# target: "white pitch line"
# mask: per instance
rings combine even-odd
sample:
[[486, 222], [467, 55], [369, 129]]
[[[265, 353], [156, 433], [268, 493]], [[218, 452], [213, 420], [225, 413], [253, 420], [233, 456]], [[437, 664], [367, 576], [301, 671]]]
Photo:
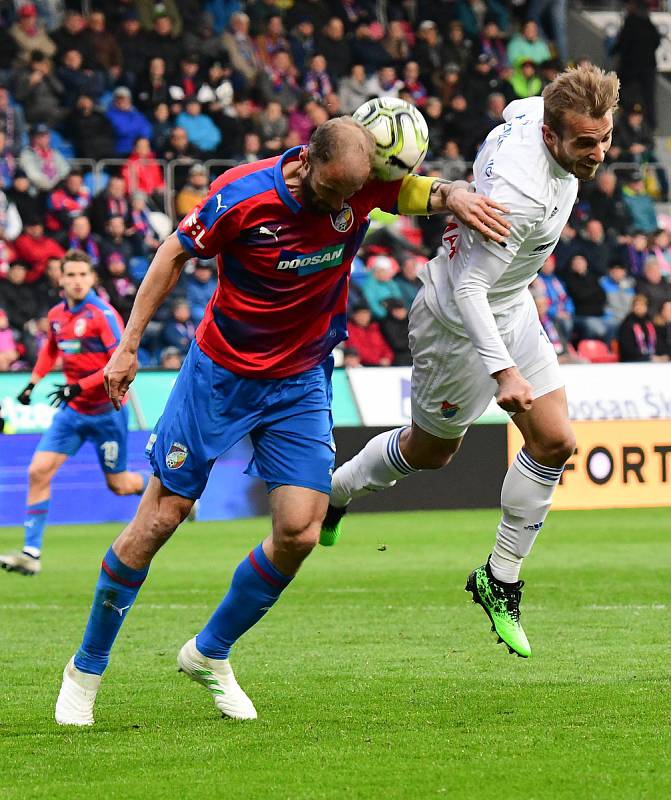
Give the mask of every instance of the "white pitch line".
[[600, 611], [643, 611], [647, 610], [658, 611], [667, 609], [667, 604], [621, 604], [603, 605], [591, 604], [583, 607], [587, 610]]

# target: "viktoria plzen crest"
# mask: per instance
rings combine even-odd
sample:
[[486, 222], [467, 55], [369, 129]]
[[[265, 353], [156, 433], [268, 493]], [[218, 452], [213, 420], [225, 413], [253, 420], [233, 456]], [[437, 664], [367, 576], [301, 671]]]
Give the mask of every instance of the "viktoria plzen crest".
[[173, 442], [166, 456], [166, 464], [169, 469], [178, 469], [182, 466], [186, 459], [188, 454], [188, 450], [185, 445], [178, 442]]

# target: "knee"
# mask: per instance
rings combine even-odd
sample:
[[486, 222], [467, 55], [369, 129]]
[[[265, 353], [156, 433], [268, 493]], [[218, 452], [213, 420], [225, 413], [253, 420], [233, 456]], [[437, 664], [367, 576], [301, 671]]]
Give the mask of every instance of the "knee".
[[32, 462], [29, 467], [28, 474], [30, 484], [41, 484], [49, 481], [50, 477], [50, 469], [43, 464]]
[[550, 461], [553, 465], [562, 466], [573, 455], [576, 445], [576, 439], [572, 430], [568, 429], [566, 431], [547, 439], [540, 444], [540, 448], [542, 455], [544, 461]]
[[314, 520], [307, 523], [298, 521], [285, 523], [275, 534], [276, 543], [284, 550], [290, 552], [302, 560], [313, 550], [319, 540], [321, 526], [321, 522], [315, 521]]

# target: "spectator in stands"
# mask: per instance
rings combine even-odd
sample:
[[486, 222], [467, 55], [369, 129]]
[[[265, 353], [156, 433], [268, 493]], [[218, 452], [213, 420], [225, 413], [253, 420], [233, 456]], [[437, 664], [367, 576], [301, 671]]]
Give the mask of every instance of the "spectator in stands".
[[541, 37], [539, 32], [537, 23], [533, 20], [527, 20], [522, 27], [520, 33], [516, 34], [510, 39], [507, 49], [508, 61], [514, 67], [522, 63], [523, 60], [529, 59], [535, 64], [539, 64], [551, 58], [551, 53], [547, 44]]
[[93, 230], [99, 234], [105, 233], [107, 222], [113, 216], [120, 216], [124, 221], [129, 222], [130, 204], [126, 192], [125, 179], [119, 175], [111, 175], [105, 189], [95, 196], [91, 204], [90, 216]]
[[122, 169], [122, 176], [125, 182], [125, 189], [127, 194], [137, 191], [143, 192], [151, 197], [160, 206], [163, 202], [162, 194], [164, 187], [163, 169], [157, 161], [151, 147], [150, 139], [143, 137], [138, 137], [134, 144], [133, 149]]
[[281, 105], [276, 101], [271, 101], [259, 115], [255, 124], [255, 132], [259, 135], [261, 142], [263, 151], [265, 156], [277, 155], [284, 150], [284, 140], [288, 131], [288, 123], [282, 111]]
[[44, 201], [43, 196], [31, 183], [24, 170], [19, 167], [14, 173], [12, 187], [6, 193], [7, 200], [15, 206], [25, 227], [26, 220], [40, 218], [44, 212]]
[[470, 107], [465, 96], [461, 94], [454, 96], [444, 116], [446, 130], [450, 131], [450, 137], [456, 141], [460, 151], [467, 160], [473, 160], [478, 146], [484, 137], [480, 117], [475, 110]]
[[46, 229], [52, 233], [63, 232], [69, 228], [73, 218], [87, 211], [91, 201], [91, 196], [88, 187], [84, 185], [81, 169], [73, 168], [60, 185], [50, 193], [47, 202]]
[[381, 44], [388, 54], [390, 60], [399, 70], [410, 58], [411, 54], [411, 50], [404, 24], [400, 19], [389, 19], [384, 37]]
[[14, 333], [10, 326], [8, 317], [4, 308], [0, 307], [0, 372], [6, 372], [11, 369], [13, 364], [18, 361], [19, 357], [18, 343]]
[[656, 355], [657, 345], [657, 339], [655, 327], [648, 311], [648, 301], [644, 295], [636, 294], [633, 300], [631, 313], [627, 315], [620, 327], [618, 334], [619, 354], [621, 362], [647, 362], [665, 359]]
[[56, 54], [56, 45], [47, 33], [44, 24], [38, 21], [36, 5], [32, 3], [26, 3], [18, 9], [18, 19], [9, 29], [9, 34], [14, 40], [18, 48], [17, 61], [17, 66], [28, 65], [31, 59], [31, 54], [38, 50], [48, 59]]
[[322, 54], [316, 53], [309, 59], [309, 66], [304, 75], [303, 82], [303, 88], [306, 93], [322, 103], [324, 98], [333, 91], [333, 85], [327, 70], [327, 64], [326, 60]]
[[620, 240], [627, 232], [629, 219], [620, 191], [615, 173], [602, 167], [598, 172], [595, 181], [590, 184], [585, 194], [589, 207], [590, 216], [601, 221], [607, 236]]
[[659, 226], [653, 201], [646, 192], [642, 173], [638, 170], [634, 170], [627, 178], [622, 192], [624, 205], [629, 215], [631, 228], [648, 234], [657, 230]]
[[371, 26], [367, 20], [360, 20], [356, 25], [354, 33], [354, 37], [350, 40], [351, 48], [351, 63], [363, 63], [367, 73], [378, 69], [389, 63], [389, 57], [386, 51], [382, 46], [379, 40], [375, 38], [371, 30]]
[[66, 236], [62, 240], [66, 251], [72, 249], [80, 250], [88, 254], [94, 267], [97, 267], [101, 259], [101, 246], [100, 239], [91, 229], [91, 225], [88, 217], [84, 215], [80, 215], [73, 218], [69, 229]]
[[6, 142], [5, 132], [0, 129], [0, 190], [9, 189], [12, 184], [17, 165], [17, 160]]
[[366, 86], [370, 97], [385, 97], [398, 98], [400, 90], [403, 88], [403, 81], [399, 80], [395, 67], [386, 65], [381, 67], [372, 77], [368, 79]]
[[622, 83], [622, 96], [624, 100], [641, 99], [649, 126], [654, 129], [657, 123], [656, 113], [655, 87], [657, 67], [655, 53], [662, 40], [660, 33], [650, 18], [647, 3], [643, 0], [627, 0], [627, 11], [621, 30], [611, 49], [611, 53], [618, 56], [618, 74]]
[[184, 98], [197, 95], [203, 80], [201, 73], [201, 67], [198, 55], [194, 53], [187, 53], [179, 60], [179, 67], [173, 75], [171, 83], [171, 91], [176, 98]]
[[290, 43], [286, 35], [281, 15], [278, 12], [267, 17], [264, 32], [257, 36], [255, 42], [259, 56], [263, 64], [268, 66], [272, 63], [274, 55], [280, 51], [285, 51], [288, 55], [291, 50]]
[[500, 79], [496, 70], [496, 61], [489, 55], [481, 53], [476, 59], [468, 74], [467, 93], [469, 101], [473, 107], [484, 113], [489, 98], [494, 92], [505, 95], [510, 93], [510, 84]]
[[89, 15], [88, 20], [89, 39], [93, 46], [95, 62], [113, 81], [118, 80], [121, 75], [122, 53], [114, 35], [107, 29], [106, 18], [102, 11], [94, 9]]
[[36, 286], [37, 291], [39, 292], [40, 310], [40, 316], [46, 315], [48, 311], [62, 299], [61, 276], [62, 276], [61, 263], [61, 259], [56, 257], [50, 257], [47, 261], [46, 269], [42, 278]]
[[548, 312], [550, 303], [544, 288], [540, 288], [536, 286], [536, 280], [530, 287], [541, 325], [556, 353], [559, 363], [579, 363], [583, 360], [578, 358], [577, 354], [569, 341], [562, 331], [558, 328]]
[[[166, 64], [163, 58], [155, 57], [148, 62], [145, 72], [138, 77], [135, 89], [135, 95], [138, 109], [145, 115], [149, 115], [155, 107], [162, 103], [170, 105], [172, 101], [170, 86], [166, 73]], [[180, 99], [184, 96], [182, 92]]]
[[[221, 37], [215, 32], [214, 15], [209, 11], [202, 11], [198, 16], [193, 27], [189, 26], [184, 32], [183, 39], [183, 46], [186, 53], [197, 56], [200, 63], [218, 61], [229, 66], [229, 58]], [[230, 6], [231, 2], [226, 4]]]
[[45, 191], [53, 189], [70, 171], [70, 167], [66, 159], [56, 150], [51, 147], [49, 128], [44, 124], [38, 123], [31, 130], [29, 146], [23, 149], [20, 156], [20, 165], [32, 184], [39, 189]]
[[126, 263], [129, 263], [131, 258], [138, 254], [139, 247], [138, 238], [133, 227], [126, 225], [131, 220], [119, 215], [111, 215], [107, 220], [105, 224], [104, 233], [100, 240], [100, 248], [102, 260], [104, 263], [112, 253], [120, 253]]
[[544, 310], [549, 319], [559, 332], [563, 341], [570, 342], [573, 330], [575, 307], [573, 302], [561, 280], [555, 275], [556, 261], [554, 255], [550, 255], [545, 261], [538, 276], [538, 281], [542, 285], [547, 302], [547, 306]]
[[443, 67], [445, 62], [443, 54], [443, 44], [436, 24], [433, 20], [425, 19], [418, 26], [414, 51], [414, 57], [420, 68], [420, 78], [427, 87], [430, 94], [438, 88], [435, 77]]
[[186, 296], [191, 308], [191, 318], [197, 326], [204, 316], [205, 309], [217, 285], [216, 265], [214, 261], [197, 261], [193, 271], [187, 278], [186, 287]]
[[427, 259], [422, 256], [413, 255], [409, 255], [401, 260], [401, 270], [394, 277], [394, 281], [400, 289], [401, 293], [401, 300], [408, 311], [411, 307], [418, 292], [422, 285], [419, 275], [419, 270], [426, 264]]
[[616, 258], [621, 263], [625, 266], [629, 274], [636, 278], [643, 274], [644, 266], [648, 256], [647, 246], [648, 238], [645, 234], [639, 231], [635, 231], [630, 239], [625, 242], [620, 248]]
[[141, 191], [135, 191], [131, 196], [130, 226], [126, 231], [126, 235], [133, 238], [137, 255], [153, 257], [161, 242], [161, 238], [157, 226], [156, 218], [164, 215], [170, 229], [170, 219], [161, 212], [152, 213], [149, 208], [147, 194]]
[[589, 272], [588, 263], [584, 256], [576, 254], [571, 259], [565, 281], [566, 287], [575, 307], [574, 328], [577, 338], [593, 338], [600, 339], [606, 342], [610, 341], [611, 328], [604, 314], [606, 297], [596, 275]]
[[473, 59], [472, 41], [466, 37], [462, 23], [457, 20], [452, 20], [448, 26], [447, 36], [443, 48], [443, 56], [445, 61], [458, 64], [461, 72], [465, 74]]
[[183, 29], [183, 21], [179, 10], [180, 4], [177, 0], [162, 0], [159, 4], [152, 0], [136, 0], [139, 15], [142, 26], [145, 30], [150, 30], [169, 31], [170, 35], [179, 38]]
[[524, 58], [515, 66], [510, 82], [511, 86], [516, 98], [520, 99], [540, 95], [542, 88], [542, 82], [536, 71], [536, 64], [531, 58]]
[[649, 239], [649, 246], [648, 253], [656, 258], [662, 272], [663, 277], [669, 282], [671, 279], [671, 235], [665, 228], [661, 228], [654, 232]]
[[9, 264], [16, 259], [16, 252], [11, 242], [6, 235], [4, 231], [0, 229], [0, 280], [6, 278], [9, 270]]
[[639, 164], [655, 164], [654, 172], [650, 171], [645, 175], [646, 183], [653, 182], [655, 196], [664, 202], [668, 201], [668, 181], [665, 169], [658, 164], [659, 160], [656, 156], [653, 130], [645, 120], [643, 112], [643, 106], [639, 103], [632, 103], [625, 112], [617, 115], [613, 136], [613, 146], [609, 152], [609, 158], [615, 161], [635, 162]]
[[14, 156], [18, 156], [23, 145], [24, 138], [27, 132], [25, 118], [21, 107], [12, 103], [9, 91], [4, 85], [0, 85], [0, 131], [4, 133], [5, 137], [5, 145]]
[[[157, 4], [151, 31], [147, 36], [146, 53], [148, 59], [156, 57], [163, 58], [166, 64], [177, 64], [182, 51], [182, 46], [180, 37], [175, 28], [173, 21], [165, 12], [165, 4], [163, 8]], [[143, 20], [143, 14], [140, 8], [141, 23]]]
[[129, 155], [136, 140], [141, 137], [149, 140], [152, 132], [151, 125], [145, 116], [133, 106], [131, 91], [126, 87], [121, 86], [116, 88], [113, 93], [112, 103], [107, 111], [107, 116], [114, 130], [115, 136], [115, 156], [125, 156]]
[[6, 311], [10, 326], [16, 334], [16, 339], [25, 349], [27, 359], [32, 363], [35, 359], [35, 345], [34, 336], [36, 332], [36, 320], [40, 316], [39, 297], [34, 287], [27, 282], [28, 271], [27, 265], [18, 259], [10, 265], [7, 280], [0, 281], [0, 306]]
[[671, 283], [664, 280], [661, 268], [657, 260], [654, 256], [649, 256], [646, 260], [644, 265], [643, 274], [637, 281], [637, 293], [645, 296], [648, 303], [648, 308], [650, 315], [654, 317], [659, 311], [664, 303], [671, 299]]
[[57, 53], [61, 55], [72, 49], [77, 50], [83, 55], [85, 64], [90, 66], [94, 61], [94, 53], [91, 41], [88, 33], [86, 21], [79, 8], [70, 8], [66, 10], [62, 25], [51, 36], [57, 48]]
[[195, 164], [189, 169], [187, 182], [177, 195], [175, 199], [175, 209], [177, 216], [181, 218], [187, 214], [202, 200], [207, 196], [209, 189], [209, 180], [207, 168], [200, 164]]
[[161, 350], [159, 360], [159, 365], [162, 369], [171, 370], [180, 370], [182, 362], [182, 357], [178, 348], [174, 347], [166, 347]]
[[399, 269], [398, 262], [392, 257], [385, 255], [375, 255], [368, 260], [367, 265], [368, 274], [362, 286], [362, 291], [368, 306], [376, 320], [383, 319], [386, 315], [385, 300], [392, 298], [403, 302], [403, 293], [399, 284], [393, 279]]
[[28, 270], [22, 283], [33, 284], [44, 274], [48, 260], [52, 257], [61, 258], [65, 252], [58, 242], [51, 238], [44, 235], [44, 229], [41, 218], [26, 218], [24, 222], [23, 232], [13, 243], [17, 258]]
[[277, 50], [271, 57], [270, 62], [258, 78], [258, 89], [265, 104], [273, 100], [278, 101], [286, 111], [292, 109], [298, 104], [301, 93], [297, 78], [297, 72], [291, 61], [289, 54], [286, 50]]
[[64, 87], [60, 80], [53, 74], [53, 66], [51, 60], [40, 51], [31, 52], [29, 64], [17, 73], [14, 94], [16, 100], [21, 103], [26, 120], [31, 124], [43, 123], [53, 127], [64, 118], [66, 111], [63, 106]]
[[615, 243], [608, 240], [602, 224], [599, 219], [592, 218], [587, 221], [576, 245], [576, 252], [584, 255], [588, 262], [590, 271], [600, 277], [605, 275], [614, 256], [615, 248]]
[[202, 112], [201, 104], [194, 95], [185, 99], [185, 110], [178, 114], [175, 121], [176, 125], [185, 130], [189, 139], [201, 152], [210, 153], [217, 149], [221, 141], [221, 133], [210, 117]]
[[84, 68], [82, 52], [75, 49], [69, 49], [63, 54], [57, 74], [64, 88], [63, 104], [67, 107], [71, 107], [80, 95], [85, 94], [95, 99], [99, 98], [105, 89], [102, 73]]
[[424, 106], [428, 95], [428, 91], [426, 87], [420, 80], [420, 68], [417, 62], [412, 60], [405, 63], [402, 75], [403, 85], [403, 92], [408, 93], [413, 104], [420, 108]]
[[294, 64], [300, 73], [304, 72], [308, 63], [310, 58], [317, 52], [315, 45], [315, 27], [312, 19], [306, 16], [300, 19], [290, 33], [289, 38], [292, 60]]
[[388, 299], [385, 303], [387, 314], [379, 323], [380, 330], [384, 339], [393, 352], [392, 366], [412, 366], [412, 357], [410, 351], [408, 335], [408, 310], [402, 300]]
[[206, 113], [216, 121], [216, 116], [227, 112], [233, 103], [234, 95], [234, 89], [231, 77], [231, 71], [221, 60], [210, 63], [207, 74], [198, 91], [197, 98], [205, 108]]
[[249, 16], [241, 11], [231, 14], [229, 29], [223, 33], [222, 40], [232, 66], [237, 74], [238, 81], [242, 85], [238, 88], [247, 88], [255, 85], [258, 74], [264, 68], [253, 41], [249, 34]]
[[117, 33], [117, 40], [122, 56], [122, 63], [123, 67], [121, 80], [122, 84], [134, 89], [139, 78], [143, 71], [146, 62], [148, 46], [146, 32], [142, 30], [138, 14], [135, 9], [131, 8], [124, 11], [119, 29]]
[[167, 103], [159, 103], [153, 110], [151, 123], [153, 129], [151, 143], [155, 152], [162, 152], [166, 147], [173, 129], [174, 124], [170, 116], [170, 110]]
[[195, 326], [191, 316], [191, 309], [188, 301], [181, 299], [176, 299], [172, 305], [172, 318], [165, 323], [162, 334], [163, 341], [166, 346], [175, 346], [184, 357], [187, 353], [195, 334]]
[[548, 20], [551, 24], [551, 30], [545, 29], [545, 33], [554, 40], [558, 56], [564, 64], [568, 61], [567, 26], [567, 0], [532, 0], [529, 7], [529, 15], [539, 26]]
[[72, 143], [78, 156], [82, 158], [97, 160], [109, 158], [114, 155], [116, 142], [115, 131], [105, 113], [96, 107], [93, 99], [87, 95], [81, 95], [77, 100], [75, 105], [65, 123], [65, 131]]
[[497, 19], [495, 15], [488, 13], [484, 19], [482, 29], [479, 36], [479, 43], [481, 53], [489, 56], [495, 60], [497, 74], [501, 68], [509, 65], [507, 50], [507, 40], [501, 33]]
[[436, 74], [434, 83], [438, 88], [438, 93], [442, 101], [444, 106], [449, 105], [455, 96], [463, 94], [465, 90], [465, 83], [462, 77], [459, 67], [456, 63], [447, 63], [441, 72]]
[[349, 315], [348, 332], [348, 338], [345, 343], [345, 352], [350, 349], [358, 358], [358, 362], [363, 366], [390, 366], [393, 360], [394, 354], [390, 346], [383, 337], [377, 322], [372, 321], [372, 312], [366, 305], [358, 305], [353, 307]]
[[605, 293], [606, 299], [604, 314], [612, 330], [617, 330], [626, 316], [630, 313], [635, 292], [635, 281], [621, 264], [615, 263], [610, 265], [607, 275], [600, 278], [599, 282]]
[[656, 354], [666, 360], [671, 360], [671, 301], [666, 301], [655, 318], [654, 322], [657, 341]]
[[363, 64], [357, 63], [352, 65], [348, 77], [344, 78], [340, 81], [338, 92], [340, 103], [343, 113], [350, 114], [354, 111], [369, 98], [367, 86], [367, 78]]
[[127, 263], [122, 253], [112, 250], [101, 264], [99, 270], [100, 281], [98, 291], [119, 313], [126, 324], [134, 302], [138, 286], [128, 272]]
[[251, 131], [244, 134], [243, 141], [243, 148], [238, 160], [245, 163], [252, 163], [262, 158], [261, 147], [262, 147], [260, 138], [257, 133]]
[[202, 157], [201, 152], [189, 140], [186, 130], [176, 125], [170, 133], [169, 139], [163, 150], [160, 154], [162, 159], [168, 162], [178, 160], [185, 163], [180, 164], [174, 168], [174, 180], [175, 188], [179, 191], [187, 180], [188, 175], [189, 165]]

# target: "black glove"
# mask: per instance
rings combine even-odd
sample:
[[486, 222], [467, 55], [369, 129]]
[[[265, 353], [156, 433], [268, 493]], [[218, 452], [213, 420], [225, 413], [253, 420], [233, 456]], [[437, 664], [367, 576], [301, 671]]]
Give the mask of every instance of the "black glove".
[[35, 385], [34, 383], [28, 383], [27, 385], [20, 393], [17, 397], [17, 401], [24, 405], [29, 405], [31, 401], [31, 395]]
[[81, 385], [74, 383], [76, 384], [67, 384], [57, 385], [55, 390], [49, 393], [48, 396], [50, 398], [50, 405], [56, 407], [66, 404], [77, 397], [82, 391]]

